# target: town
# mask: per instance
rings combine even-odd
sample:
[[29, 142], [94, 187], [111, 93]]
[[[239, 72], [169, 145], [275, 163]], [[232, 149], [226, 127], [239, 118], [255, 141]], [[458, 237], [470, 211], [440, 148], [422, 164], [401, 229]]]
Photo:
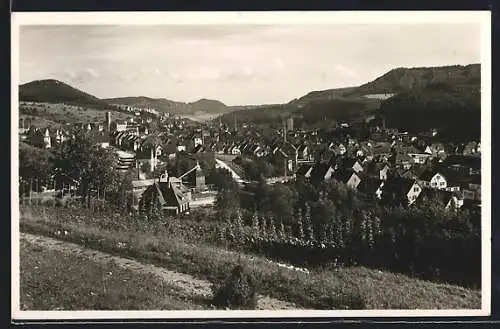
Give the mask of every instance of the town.
[[[440, 142], [439, 132], [435, 130], [418, 134], [412, 134], [392, 128], [386, 128], [381, 120], [352, 124], [344, 123], [329, 131], [295, 129], [293, 117], [283, 120], [283, 128], [264, 136], [257, 126], [245, 123], [229, 126], [216, 119], [203, 123], [188, 122], [178, 116], [161, 115], [148, 109], [132, 109], [128, 106], [127, 110], [136, 116], [126, 121], [113, 120], [112, 112], [106, 112], [106, 120], [102, 122], [89, 122], [67, 126], [60, 129], [47, 128], [39, 129], [31, 125], [28, 119], [20, 119], [19, 130], [20, 140], [38, 148], [51, 149], [72, 138], [74, 129], [80, 129], [91, 143], [114, 151], [117, 162], [115, 170], [121, 172], [133, 171], [132, 192], [132, 209], [137, 210], [143, 194], [146, 190], [160, 187], [155, 197], [161, 199], [163, 209], [179, 214], [199, 206], [209, 206], [214, 204], [216, 191], [213, 184], [206, 184], [205, 178], [211, 168], [206, 167], [204, 172], [200, 166], [200, 162], [212, 164], [216, 168], [226, 169], [244, 191], [247, 185], [263, 176], [268, 184], [293, 182], [298, 179], [317, 183], [333, 179], [361, 192], [368, 197], [374, 197], [380, 200], [390, 197], [393, 201], [411, 205], [427, 198], [439, 198], [447, 210], [470, 209], [481, 209], [481, 161], [480, 140], [457, 144]], [[35, 180], [31, 182], [31, 193], [21, 195], [35, 199], [37, 190], [41, 193], [54, 193], [53, 186], [64, 186], [62, 182], [48, 182], [44, 186], [45, 177], [31, 177], [40, 180], [40, 186], [35, 191]], [[166, 163], [177, 163], [183, 161], [189, 163], [184, 173], [176, 165], [173, 172], [164, 172], [158, 176], [158, 168], [165, 168]], [[264, 162], [267, 168], [259, 172], [259, 164]], [[367, 135], [366, 139], [351, 137], [357, 134]], [[174, 193], [177, 198], [168, 198], [166, 194]], [[68, 188], [73, 184], [68, 180]]]

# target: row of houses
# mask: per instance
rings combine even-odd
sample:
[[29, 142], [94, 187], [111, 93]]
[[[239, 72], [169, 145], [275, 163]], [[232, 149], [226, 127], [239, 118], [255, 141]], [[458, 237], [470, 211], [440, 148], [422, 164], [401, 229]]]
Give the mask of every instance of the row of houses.
[[349, 187], [358, 190], [368, 196], [382, 199], [384, 192], [387, 200], [387, 195], [392, 195], [391, 202], [396, 203], [403, 201], [409, 205], [414, 203], [423, 190], [424, 196], [432, 192], [441, 196], [446, 196], [454, 200], [456, 205], [461, 206], [464, 200], [472, 204], [480, 205], [481, 197], [481, 184], [480, 161], [461, 156], [456, 156], [435, 167], [424, 167], [419, 171], [413, 170], [411, 174], [403, 175], [398, 169], [393, 167], [388, 163], [381, 163], [366, 165], [354, 158], [342, 157], [333, 163], [320, 162], [313, 164], [303, 164], [297, 171], [296, 176], [316, 183], [333, 179], [343, 183]]

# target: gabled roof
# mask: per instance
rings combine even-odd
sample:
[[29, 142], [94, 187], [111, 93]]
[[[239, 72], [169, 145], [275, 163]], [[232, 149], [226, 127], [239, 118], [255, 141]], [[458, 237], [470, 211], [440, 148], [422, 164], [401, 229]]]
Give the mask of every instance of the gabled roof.
[[352, 176], [355, 175], [357, 176], [354, 171], [349, 169], [344, 169], [346, 170], [338, 170], [334, 173], [333, 177], [338, 181], [340, 181], [344, 183], [347, 183]]
[[450, 201], [454, 195], [454, 193], [449, 191], [443, 190], [438, 190], [434, 189], [424, 188], [420, 194], [418, 198], [419, 201], [438, 200], [447, 205]]
[[415, 184], [419, 184], [413, 179], [409, 179], [400, 177], [391, 177], [385, 182], [383, 190], [384, 193], [397, 193], [406, 194], [410, 191], [411, 187]]
[[352, 168], [358, 161], [357, 159], [348, 157], [344, 157], [340, 159], [339, 164], [341, 167], [346, 169], [348, 168]]
[[368, 195], [373, 195], [381, 185], [383, 181], [377, 178], [367, 177], [363, 178], [358, 186], [359, 191]]
[[162, 205], [177, 206], [183, 204], [188, 203], [188, 199], [174, 184], [170, 184], [166, 182], [155, 182], [155, 186], [158, 192], [160, 192], [158, 196]]
[[329, 169], [331, 168], [333, 169], [329, 164], [323, 163], [319, 163], [315, 164], [311, 173], [311, 178], [314, 179], [324, 179], [325, 176]]
[[314, 165], [306, 164], [302, 164], [298, 169], [296, 172], [297, 175], [305, 176], [313, 166]]
[[434, 170], [426, 170], [423, 172], [418, 176], [420, 180], [425, 181], [430, 181], [438, 172]]

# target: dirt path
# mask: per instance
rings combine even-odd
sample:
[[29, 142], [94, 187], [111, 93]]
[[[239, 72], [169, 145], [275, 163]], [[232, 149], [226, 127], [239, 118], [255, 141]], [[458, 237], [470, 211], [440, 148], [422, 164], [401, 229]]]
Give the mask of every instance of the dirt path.
[[[48, 249], [68, 253], [75, 253], [101, 263], [105, 263], [113, 262], [121, 267], [141, 273], [148, 273], [156, 275], [170, 285], [173, 285], [184, 291], [188, 296], [199, 296], [208, 297], [212, 295], [210, 282], [198, 279], [188, 274], [168, 270], [162, 267], [143, 263], [130, 259], [116, 256], [106, 253], [83, 247], [80, 245], [43, 236], [39, 236], [22, 232], [20, 235], [21, 240]], [[275, 299], [268, 296], [259, 296], [258, 305], [258, 309], [263, 310], [297, 309], [300, 308], [291, 303]]]

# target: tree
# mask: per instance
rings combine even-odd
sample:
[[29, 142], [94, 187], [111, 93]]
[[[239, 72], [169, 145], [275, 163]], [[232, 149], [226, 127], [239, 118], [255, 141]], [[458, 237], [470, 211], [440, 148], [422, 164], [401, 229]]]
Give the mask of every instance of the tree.
[[245, 177], [250, 180], [258, 180], [261, 176], [265, 177], [269, 177], [274, 173], [275, 169], [269, 162], [260, 160], [261, 159], [254, 159], [256, 160], [242, 162], [242, 165], [244, 172]]
[[106, 149], [96, 145], [92, 145], [89, 140], [85, 139], [84, 134], [76, 134], [75, 138], [67, 140], [58, 151], [55, 157], [55, 166], [59, 172], [71, 178], [78, 183], [79, 194], [83, 197], [83, 200], [89, 200], [91, 191], [96, 190], [101, 192], [114, 190], [120, 183], [121, 178], [119, 173], [115, 170], [116, 160], [116, 156], [110, 149]]
[[213, 175], [210, 180], [215, 186], [217, 190], [216, 207], [219, 211], [223, 218], [227, 219], [239, 209], [240, 205], [239, 191], [239, 187], [238, 183], [233, 180], [228, 170], [222, 169], [217, 169]]
[[[49, 176], [53, 168], [53, 155], [50, 151], [32, 146], [24, 143], [20, 143], [19, 148], [19, 161], [20, 193], [24, 193], [30, 189], [37, 188], [39, 192], [43, 185], [49, 183]], [[37, 180], [37, 184], [31, 184], [32, 180]]]
[[33, 178], [42, 179], [46, 179], [49, 175], [53, 167], [53, 160], [54, 155], [50, 151], [32, 146], [25, 143], [19, 143], [19, 176], [26, 179]]
[[268, 202], [265, 202], [262, 206], [264, 211], [273, 213], [279, 221], [290, 222], [293, 215], [294, 210], [294, 206], [296, 198], [296, 194], [294, 190], [285, 185], [281, 184], [275, 184], [269, 189], [268, 196]]

